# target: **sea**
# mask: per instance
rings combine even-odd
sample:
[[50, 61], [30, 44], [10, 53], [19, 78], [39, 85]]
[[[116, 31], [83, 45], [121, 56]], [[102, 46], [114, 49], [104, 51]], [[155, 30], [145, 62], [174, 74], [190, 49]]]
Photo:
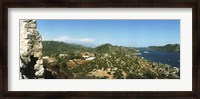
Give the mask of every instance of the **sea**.
[[160, 62], [161, 63], [170, 65], [174, 67], [179, 67], [180, 69], [180, 54], [179, 52], [175, 52], [161, 51], [149, 49], [137, 49], [140, 51], [138, 52], [142, 54], [137, 56], [139, 56], [144, 58], [145, 59], [156, 62]]

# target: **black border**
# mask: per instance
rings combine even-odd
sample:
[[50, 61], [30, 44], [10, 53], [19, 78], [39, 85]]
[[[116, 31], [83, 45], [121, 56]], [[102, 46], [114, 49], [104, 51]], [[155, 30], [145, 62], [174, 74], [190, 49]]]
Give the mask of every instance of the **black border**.
[[[83, 98], [126, 98], [147, 99], [145, 98], [152, 99], [200, 99], [200, 69], [199, 64], [200, 66], [199, 54], [200, 44], [199, 40], [200, 34], [200, 29], [198, 29], [200, 22], [198, 18], [200, 10], [200, 1], [196, 0], [166, 0], [168, 1], [162, 0], [82, 0], [84, 1], [78, 0], [28, 0], [30, 1], [22, 0], [3, 0], [0, 5], [1, 7], [0, 11], [1, 15], [0, 44], [1, 47], [0, 52], [1, 52], [0, 57], [0, 67], [1, 65], [0, 72], [0, 97], [4, 99], [37, 99], [35, 98], [42, 99], [47, 98], [49, 99], [72, 98], [74, 99], [82, 97]], [[8, 91], [8, 8], [74, 8], [79, 8], [192, 8], [192, 37], [193, 51], [192, 56], [193, 54], [192, 81], [192, 91], [187, 91], [183, 92], [179, 91], [170, 92], [164, 91], [166, 92], [142, 92], [144, 91], [138, 92], [139, 91], [125, 92], [120, 91], [114, 92], [105, 92], [107, 91], [101, 92], [96, 91], [90, 92], [82, 92], [78, 91], [74, 92], [69, 91], [69, 92], [53, 92], [35, 91], [37, 92], [31, 91], [32, 92], [25, 91], [21, 92], [17, 91], [13, 92]]]

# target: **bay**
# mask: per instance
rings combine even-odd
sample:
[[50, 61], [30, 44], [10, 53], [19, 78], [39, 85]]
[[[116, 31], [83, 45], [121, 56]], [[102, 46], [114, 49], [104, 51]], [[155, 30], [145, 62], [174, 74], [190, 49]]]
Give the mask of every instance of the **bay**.
[[180, 53], [178, 52], [173, 52], [161, 51], [149, 49], [137, 49], [140, 51], [138, 52], [142, 54], [137, 56], [139, 56], [144, 58], [145, 59], [156, 62], [160, 62], [161, 63], [170, 65], [174, 67], [179, 67], [180, 69]]

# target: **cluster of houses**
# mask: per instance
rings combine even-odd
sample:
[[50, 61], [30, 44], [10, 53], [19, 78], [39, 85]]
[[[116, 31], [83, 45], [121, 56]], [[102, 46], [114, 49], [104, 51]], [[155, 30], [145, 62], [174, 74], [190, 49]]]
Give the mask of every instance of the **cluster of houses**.
[[72, 67], [83, 64], [85, 64], [85, 63], [95, 59], [96, 58], [94, 54], [93, 53], [85, 52], [81, 52], [80, 55], [81, 53], [81, 57], [84, 59], [74, 59], [70, 60], [67, 62], [67, 66], [71, 68]]
[[89, 60], [94, 60], [95, 59], [95, 55], [92, 53], [86, 52], [82, 52], [80, 53], [82, 57], [86, 60], [91, 61]]
[[[70, 60], [66, 63], [69, 68], [70, 66], [70, 68], [78, 65], [85, 64], [87, 62], [94, 60], [96, 58], [94, 54], [93, 53], [85, 52], [81, 52], [80, 54], [82, 58], [80, 59], [72, 59]], [[45, 56], [42, 58], [48, 61], [48, 63], [56, 62], [57, 60], [54, 58], [48, 57], [50, 56]], [[60, 59], [61, 58], [68, 57], [68, 54], [59, 54]]]

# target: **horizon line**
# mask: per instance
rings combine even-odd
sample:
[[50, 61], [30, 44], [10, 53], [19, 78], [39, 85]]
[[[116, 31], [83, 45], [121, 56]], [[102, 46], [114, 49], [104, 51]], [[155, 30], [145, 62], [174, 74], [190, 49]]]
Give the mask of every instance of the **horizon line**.
[[96, 47], [107, 44], [110, 44], [114, 46], [118, 46], [129, 47], [141, 48], [144, 47], [157, 46], [164, 46], [168, 44], [179, 44], [180, 46], [180, 43], [168, 43], [161, 45], [156, 45], [142, 46], [132, 46], [120, 45], [109, 43], [93, 44], [93, 46], [90, 46], [86, 44], [75, 43], [71, 43], [63, 41], [49, 40], [44, 40], [41, 42], [45, 41], [49, 41], [62, 42], [67, 44], [71, 44], [80, 45], [82, 46], [95, 48]]

